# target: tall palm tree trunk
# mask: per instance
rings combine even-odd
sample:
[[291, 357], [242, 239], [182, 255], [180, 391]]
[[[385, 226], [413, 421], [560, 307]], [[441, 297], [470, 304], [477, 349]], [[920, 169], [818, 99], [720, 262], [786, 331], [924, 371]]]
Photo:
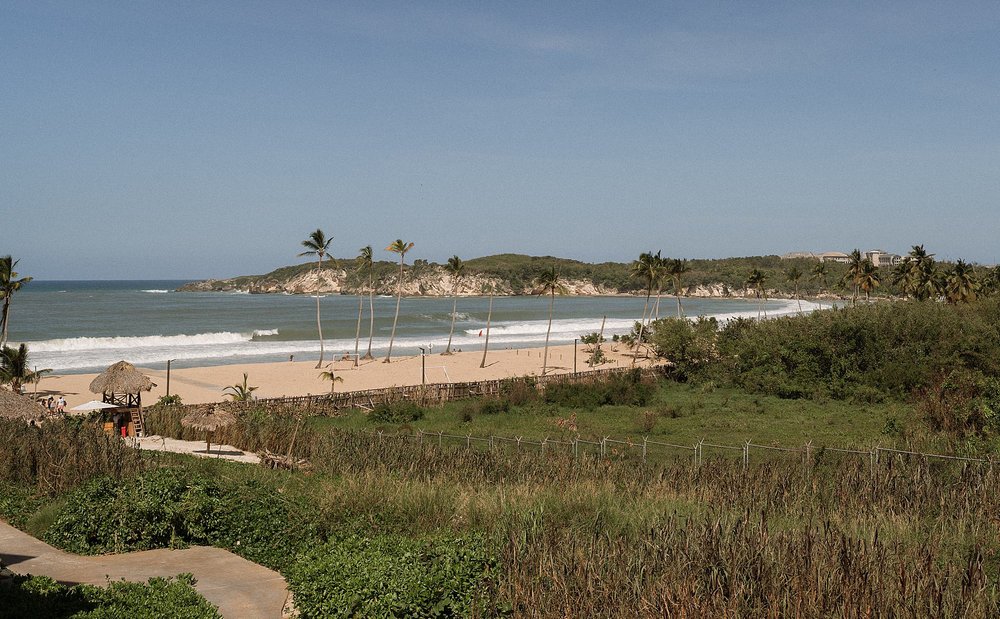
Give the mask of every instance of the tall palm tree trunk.
[[800, 315], [803, 313], [802, 308], [801, 298], [799, 293], [798, 284], [796, 284], [795, 289], [795, 294], [798, 305], [798, 312]]
[[486, 332], [482, 360], [479, 368], [485, 368], [489, 341], [494, 295], [495, 289], [491, 288], [490, 292], [488, 317], [487, 321]]
[[660, 303], [662, 291], [662, 287], [658, 287], [656, 298], [654, 306], [654, 320], [659, 320], [659, 313]]
[[4, 297], [4, 301], [2, 311], [2, 317], [0, 317], [0, 322], [2, 322], [2, 328], [0, 328], [0, 349], [8, 342], [8, 324], [10, 312], [10, 295]]
[[553, 289], [551, 293], [548, 317], [548, 325], [543, 356], [543, 361], [542, 376], [546, 375], [547, 367], [547, 358], [553, 313], [555, 290]]
[[[642, 345], [642, 339], [645, 327], [645, 310], [644, 312], [643, 321], [640, 322], [640, 328], [636, 342], [635, 351], [633, 356], [632, 365], [634, 366], [637, 362], [639, 351]], [[651, 295], [651, 288], [649, 288], [647, 292], [646, 302], [647, 306]]]
[[370, 271], [369, 280], [369, 314], [370, 318], [369, 333], [367, 352], [364, 359], [373, 359], [372, 350], [374, 323], [373, 300], [374, 292], [373, 279]]
[[357, 324], [354, 357], [354, 365], [357, 366], [359, 362], [359, 347], [361, 323], [363, 314], [363, 305], [364, 295], [359, 295], [359, 308]]
[[456, 319], [457, 303], [457, 293], [456, 293], [453, 300], [453, 309], [451, 315], [451, 324], [448, 341], [445, 352], [441, 354], [447, 355], [451, 355], [451, 346], [452, 342], [455, 323]]
[[394, 340], [400, 306], [403, 278], [403, 256], [401, 253], [400, 270], [397, 291], [397, 302], [387, 355], [384, 361], [385, 363], [389, 363], [390, 361]]
[[[322, 368], [324, 357], [324, 343], [321, 323], [320, 296], [318, 288], [315, 295], [316, 301], [316, 311], [317, 325], [320, 348], [320, 356], [316, 368], [317, 369]], [[322, 256], [318, 262], [317, 271], [317, 280], [319, 280], [319, 276], [321, 272], [321, 268]]]
[[680, 289], [679, 280], [674, 280], [674, 286], [675, 296], [677, 307], [677, 319], [683, 319], [683, 313], [680, 295]]

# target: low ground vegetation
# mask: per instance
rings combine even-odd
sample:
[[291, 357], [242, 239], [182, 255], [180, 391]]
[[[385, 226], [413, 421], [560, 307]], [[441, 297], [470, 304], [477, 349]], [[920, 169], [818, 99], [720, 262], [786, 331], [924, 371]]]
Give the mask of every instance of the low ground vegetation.
[[[873, 460], [866, 449], [875, 445], [987, 455], [993, 451], [998, 311], [995, 304], [955, 307], [906, 303], [755, 323], [659, 322], [651, 341], [676, 362], [676, 380], [648, 383], [628, 377], [592, 386], [555, 386], [542, 394], [530, 384], [510, 382], [502, 399], [455, 402], [443, 407], [391, 406], [380, 412], [351, 411], [336, 417], [316, 417], [300, 409], [267, 413], [252, 408], [217, 439], [244, 449], [290, 452], [312, 463], [310, 475], [165, 454], [131, 455], [71, 424], [35, 428], [0, 422], [0, 457], [13, 464], [0, 472], [0, 514], [61, 547], [87, 553], [201, 543], [219, 545], [285, 573], [305, 616], [804, 616], [993, 616], [1000, 608], [1000, 546], [995, 515], [1000, 511], [1000, 467], [884, 452]], [[457, 441], [451, 449], [420, 438], [419, 431], [512, 436], [655, 438], [684, 445], [704, 439], [724, 444], [756, 443], [795, 446], [812, 441], [809, 454], [780, 452], [745, 463], [722, 452], [699, 463], [686, 451], [664, 451], [644, 462], [626, 447], [599, 454], [498, 445], [490, 450]], [[187, 439], [176, 406], [150, 411], [150, 430]], [[71, 456], [54, 457], [45, 445], [52, 443]], [[860, 456], [826, 448], [861, 447]], [[75, 458], [89, 462], [74, 472]]]
[[153, 578], [145, 583], [111, 582], [105, 587], [86, 585], [67, 586], [43, 576], [17, 576], [0, 588], [0, 607], [5, 617], [30, 617], [38, 619], [120, 619], [124, 617], [173, 617], [189, 619], [222, 619], [217, 609], [195, 591], [193, 577], [189, 574], [181, 574], [175, 579]]

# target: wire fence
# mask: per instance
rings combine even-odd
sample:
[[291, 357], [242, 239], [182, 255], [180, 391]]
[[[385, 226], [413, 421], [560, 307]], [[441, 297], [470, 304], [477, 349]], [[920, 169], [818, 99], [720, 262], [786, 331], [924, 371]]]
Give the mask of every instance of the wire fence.
[[365, 433], [380, 441], [393, 440], [411, 441], [423, 445], [433, 445], [441, 448], [450, 447], [479, 448], [491, 450], [509, 449], [527, 453], [534, 452], [542, 455], [560, 453], [578, 458], [587, 455], [603, 458], [634, 459], [643, 463], [669, 459], [689, 459], [695, 466], [700, 466], [707, 456], [739, 458], [744, 468], [749, 468], [753, 462], [765, 461], [768, 457], [799, 458], [805, 466], [810, 466], [826, 454], [840, 454], [851, 457], [867, 458], [873, 468], [888, 458], [916, 457], [928, 462], [936, 460], [983, 465], [993, 468], [995, 459], [915, 451], [878, 446], [867, 449], [815, 446], [811, 442], [796, 447], [760, 444], [747, 441], [739, 445], [718, 444], [703, 440], [687, 445], [656, 440], [645, 436], [640, 439], [604, 437], [593, 441], [577, 437], [544, 438], [515, 436], [456, 434], [418, 430], [414, 433], [399, 433], [380, 431]]

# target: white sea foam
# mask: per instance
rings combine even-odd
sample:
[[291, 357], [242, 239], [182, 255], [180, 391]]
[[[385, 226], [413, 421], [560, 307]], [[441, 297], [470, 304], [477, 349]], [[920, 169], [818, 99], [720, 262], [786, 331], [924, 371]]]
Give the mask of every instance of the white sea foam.
[[[194, 334], [105, 337], [79, 337], [28, 342], [33, 360], [40, 367], [48, 367], [60, 371], [86, 370], [102, 368], [124, 358], [139, 366], [161, 367], [166, 359], [183, 360], [196, 364], [203, 361], [230, 362], [287, 358], [291, 354], [315, 354], [320, 350], [317, 340], [279, 340], [277, 329], [259, 329], [254, 331], [234, 332], [228, 331]], [[490, 347], [497, 348], [541, 346], [545, 342], [548, 320], [494, 321], [490, 334]], [[553, 319], [550, 344], [569, 343], [584, 334], [598, 331], [601, 327], [602, 318]], [[432, 334], [397, 336], [393, 352], [400, 356], [416, 354], [418, 347], [432, 345], [434, 352], [443, 351], [448, 339], [448, 328], [444, 326]], [[485, 340], [485, 322], [477, 323], [460, 314], [464, 326], [456, 332], [451, 346], [467, 351], [481, 350]], [[332, 357], [354, 351], [354, 337], [324, 340], [327, 353]], [[629, 332], [638, 318], [609, 318], [605, 324], [605, 337]], [[782, 300], [769, 302], [767, 316], [772, 317], [798, 313], [798, 301]], [[745, 311], [713, 314], [715, 318], [723, 322], [739, 317], [757, 317], [756, 307]], [[373, 342], [373, 351], [383, 355], [388, 346], [388, 338], [380, 337]], [[802, 312], [808, 312], [822, 307], [816, 303], [802, 301]], [[362, 351], [368, 348], [363, 338]]]
[[27, 342], [32, 353], [51, 352], [142, 349], [151, 347], [166, 348], [193, 346], [220, 345], [251, 341], [256, 337], [278, 335], [278, 330], [266, 329], [247, 333], [227, 332], [206, 333], [191, 335], [120, 336], [112, 337], [80, 337]]
[[140, 291], [145, 293], [162, 294], [166, 294], [170, 292], [169, 290], [163, 289], [147, 289]]

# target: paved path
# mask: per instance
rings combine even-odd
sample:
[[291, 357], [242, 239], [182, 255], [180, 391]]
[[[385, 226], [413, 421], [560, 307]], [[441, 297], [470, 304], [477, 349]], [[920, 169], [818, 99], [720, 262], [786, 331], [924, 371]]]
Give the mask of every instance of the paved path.
[[165, 451], [203, 457], [217, 458], [252, 464], [259, 464], [260, 459], [257, 454], [247, 451], [243, 451], [228, 445], [212, 444], [211, 453], [206, 453], [206, 441], [188, 441], [164, 437], [157, 435], [152, 435], [145, 437], [128, 439], [128, 444], [143, 450], [158, 451]]
[[48, 576], [62, 583], [106, 585], [107, 579], [143, 582], [154, 576], [171, 577], [187, 572], [193, 573], [197, 581], [196, 588], [204, 597], [217, 606], [224, 617], [238, 619], [248, 618], [279, 619], [288, 594], [285, 580], [280, 574], [222, 549], [199, 546], [181, 550], [160, 549], [116, 555], [82, 556], [60, 551], [0, 520], [0, 559], [15, 573]]

